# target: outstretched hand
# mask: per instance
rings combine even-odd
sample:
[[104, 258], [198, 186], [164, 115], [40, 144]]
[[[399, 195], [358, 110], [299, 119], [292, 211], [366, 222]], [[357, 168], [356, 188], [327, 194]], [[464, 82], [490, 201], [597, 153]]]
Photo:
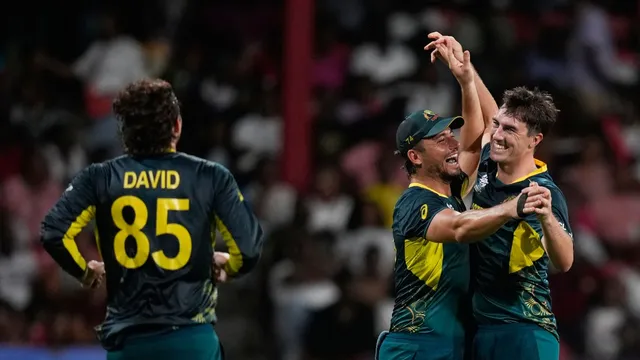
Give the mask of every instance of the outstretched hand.
[[449, 66], [449, 56], [446, 56], [437, 49], [437, 45], [443, 45], [451, 48], [453, 56], [461, 63], [464, 61], [464, 54], [462, 46], [454, 37], [450, 36], [444, 36], [438, 32], [433, 32], [428, 34], [428, 38], [432, 40], [431, 42], [424, 47], [424, 50], [431, 51], [431, 62], [434, 63], [437, 57], [439, 59]]

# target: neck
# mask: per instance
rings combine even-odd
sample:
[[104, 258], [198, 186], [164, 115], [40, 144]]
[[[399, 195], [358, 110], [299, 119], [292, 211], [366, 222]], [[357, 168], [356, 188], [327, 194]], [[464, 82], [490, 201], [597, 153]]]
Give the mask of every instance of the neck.
[[537, 169], [533, 156], [531, 156], [522, 161], [515, 161], [511, 163], [499, 163], [498, 166], [497, 178], [503, 183], [508, 184], [515, 182], [517, 180], [527, 176], [529, 174]]
[[410, 179], [411, 183], [417, 183], [425, 186], [439, 193], [444, 195], [451, 196], [451, 190], [450, 183], [445, 181], [439, 177], [435, 178], [430, 176], [422, 175], [413, 175]]

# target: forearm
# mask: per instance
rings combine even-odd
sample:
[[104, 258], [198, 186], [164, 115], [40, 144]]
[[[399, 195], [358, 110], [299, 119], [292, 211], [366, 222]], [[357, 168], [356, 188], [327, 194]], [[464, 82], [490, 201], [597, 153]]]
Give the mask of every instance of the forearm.
[[497, 114], [498, 110], [498, 106], [495, 100], [478, 73], [474, 68], [475, 72], [474, 81], [476, 87], [483, 116], [485, 128], [489, 128], [491, 125], [492, 118]]
[[508, 203], [505, 203], [488, 209], [476, 210], [471, 210], [460, 213], [456, 218], [454, 224], [456, 242], [473, 242], [482, 240], [495, 232], [512, 218], [508, 208]]
[[[482, 110], [475, 81], [472, 81], [461, 85], [462, 101], [462, 115], [465, 121], [465, 125], [461, 128], [460, 139], [460, 148], [464, 151], [474, 151], [473, 146], [482, 135], [484, 131], [485, 127]], [[480, 151], [480, 147], [478, 142], [478, 147], [477, 151]]]
[[540, 220], [543, 233], [543, 244], [546, 252], [555, 268], [560, 271], [565, 272], [569, 270], [573, 263], [574, 257], [573, 240], [569, 234], [563, 228], [555, 217], [556, 216], [549, 216]]
[[59, 237], [50, 236], [49, 234], [44, 233], [41, 238], [41, 242], [44, 248], [58, 265], [66, 272], [70, 275], [79, 280], [81, 280], [83, 277], [87, 268], [86, 261], [79, 252], [74, 242], [66, 241]]

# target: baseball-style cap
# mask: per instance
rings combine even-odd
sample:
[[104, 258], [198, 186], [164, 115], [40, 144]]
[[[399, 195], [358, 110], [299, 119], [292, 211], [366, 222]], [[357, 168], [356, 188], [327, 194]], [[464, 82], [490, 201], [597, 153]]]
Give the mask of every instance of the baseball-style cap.
[[437, 114], [429, 110], [421, 110], [413, 113], [407, 116], [398, 127], [396, 135], [396, 140], [397, 150], [403, 155], [405, 154], [423, 139], [435, 136], [436, 135], [448, 128], [455, 129], [460, 128], [464, 123], [462, 116], [448, 117], [441, 117]]

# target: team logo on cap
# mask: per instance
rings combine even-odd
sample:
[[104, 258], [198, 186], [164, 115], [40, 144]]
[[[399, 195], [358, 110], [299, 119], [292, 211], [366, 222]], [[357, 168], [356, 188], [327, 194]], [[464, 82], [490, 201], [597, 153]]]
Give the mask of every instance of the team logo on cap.
[[439, 115], [429, 110], [425, 110], [423, 113], [424, 116], [427, 121], [435, 121], [437, 118], [438, 120]]

